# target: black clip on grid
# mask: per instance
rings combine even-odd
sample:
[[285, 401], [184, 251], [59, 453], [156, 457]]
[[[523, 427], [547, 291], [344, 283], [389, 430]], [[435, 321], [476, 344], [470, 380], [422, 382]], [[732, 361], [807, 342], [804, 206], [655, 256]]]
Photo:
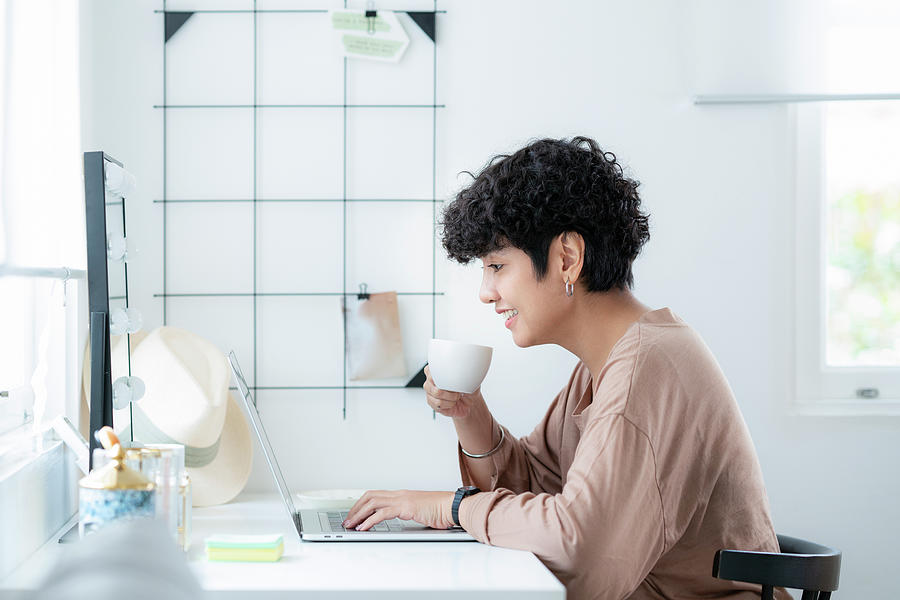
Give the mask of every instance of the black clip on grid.
[[367, 8], [365, 12], [365, 16], [367, 21], [367, 33], [371, 35], [375, 34], [376, 30], [376, 24], [377, 12], [374, 8], [374, 0], [368, 0], [367, 4]]

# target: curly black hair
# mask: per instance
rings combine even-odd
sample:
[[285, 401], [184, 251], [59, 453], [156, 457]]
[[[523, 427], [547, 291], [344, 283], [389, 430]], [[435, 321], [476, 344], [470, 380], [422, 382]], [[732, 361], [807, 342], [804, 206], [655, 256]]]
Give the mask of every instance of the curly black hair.
[[649, 237], [648, 216], [640, 211], [639, 182], [625, 176], [613, 153], [603, 151], [593, 139], [580, 136], [569, 139], [540, 139], [511, 154], [494, 156], [477, 176], [467, 172], [474, 180], [447, 205], [442, 214], [442, 243], [450, 258], [463, 264], [509, 245], [523, 250], [531, 259], [537, 279], [542, 280], [547, 273], [549, 248], [553, 239], [563, 232], [578, 232], [585, 240], [584, 276], [588, 292], [600, 292], [633, 286], [632, 264]]

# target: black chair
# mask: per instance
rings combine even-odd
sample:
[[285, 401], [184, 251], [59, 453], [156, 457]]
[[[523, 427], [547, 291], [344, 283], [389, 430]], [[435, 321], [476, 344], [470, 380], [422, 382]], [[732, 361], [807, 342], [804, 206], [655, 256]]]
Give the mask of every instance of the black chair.
[[841, 558], [841, 551], [808, 541], [779, 534], [777, 538], [782, 553], [759, 552], [724, 549], [716, 553], [713, 566], [713, 576], [721, 579], [762, 584], [761, 600], [773, 600], [773, 588], [780, 587], [803, 590], [802, 600], [830, 600], [832, 592], [838, 589]]

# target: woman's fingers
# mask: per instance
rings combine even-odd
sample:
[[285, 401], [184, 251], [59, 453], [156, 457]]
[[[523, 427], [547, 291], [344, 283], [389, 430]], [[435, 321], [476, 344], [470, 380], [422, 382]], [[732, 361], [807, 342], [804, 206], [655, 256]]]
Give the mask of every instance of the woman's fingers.
[[364, 493], [348, 512], [348, 516], [343, 523], [343, 527], [353, 528], [380, 509], [390, 505], [392, 498], [397, 493], [395, 492], [380, 490], [369, 490]]
[[383, 521], [397, 517], [397, 510], [391, 507], [386, 507], [377, 510], [362, 523], [355, 528], [357, 531], [366, 531]]
[[383, 521], [395, 518], [415, 521], [429, 527], [444, 529], [452, 526], [450, 511], [454, 494], [450, 492], [434, 492], [402, 490], [388, 491], [366, 492], [348, 513], [348, 517], [343, 524], [348, 529], [354, 528], [359, 531], [366, 531]]
[[426, 393], [426, 401], [429, 406], [436, 410], [446, 410], [455, 406], [458, 399], [454, 398], [434, 396]]
[[[470, 406], [472, 399], [474, 395], [469, 395], [459, 392], [444, 390], [437, 387], [430, 375], [429, 368], [426, 366], [425, 370], [426, 378], [423, 388], [426, 394], [426, 402], [432, 409], [444, 416], [456, 418], [457, 417], [464, 417], [469, 414]], [[480, 393], [480, 389], [475, 391], [475, 395]]]
[[427, 381], [423, 384], [423, 388], [427, 395], [438, 399], [455, 400], [459, 397], [460, 393], [451, 391], [443, 390], [437, 387], [436, 386], [433, 381], [425, 380]]
[[365, 531], [382, 521], [397, 517], [400, 509], [394, 506], [396, 492], [377, 491], [379, 492], [367, 491], [348, 512], [348, 518], [343, 522], [343, 526], [349, 529], [354, 528], [360, 531]]
[[369, 516], [375, 511], [377, 502], [376, 497], [383, 492], [370, 490], [365, 492], [350, 509], [347, 517], [342, 525], [347, 528], [353, 528], [361, 521]]
[[433, 382], [427, 381], [423, 386], [426, 396], [426, 401], [431, 408], [440, 412], [447, 411], [453, 412], [453, 410], [461, 398], [462, 394], [458, 392], [454, 392], [440, 389], [435, 386]]
[[464, 416], [468, 413], [466, 407], [458, 401], [453, 401], [429, 399], [428, 403], [431, 408], [443, 416], [452, 417]]

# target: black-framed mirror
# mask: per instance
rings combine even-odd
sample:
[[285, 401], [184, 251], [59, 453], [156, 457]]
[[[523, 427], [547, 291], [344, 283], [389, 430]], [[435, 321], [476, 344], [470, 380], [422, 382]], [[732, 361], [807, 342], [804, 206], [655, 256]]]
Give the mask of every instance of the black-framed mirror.
[[[134, 189], [134, 179], [124, 168], [122, 163], [102, 151], [84, 152], [84, 169], [89, 308], [90, 312], [90, 390], [88, 394], [91, 460], [98, 443], [94, 436], [95, 432], [104, 426], [114, 426], [114, 409], [128, 407], [143, 394], [143, 382], [131, 375], [131, 336], [142, 328], [141, 314], [130, 306], [128, 287], [128, 253], [126, 207], [128, 194]], [[112, 340], [126, 344], [124, 365], [113, 365], [111, 358]]]

